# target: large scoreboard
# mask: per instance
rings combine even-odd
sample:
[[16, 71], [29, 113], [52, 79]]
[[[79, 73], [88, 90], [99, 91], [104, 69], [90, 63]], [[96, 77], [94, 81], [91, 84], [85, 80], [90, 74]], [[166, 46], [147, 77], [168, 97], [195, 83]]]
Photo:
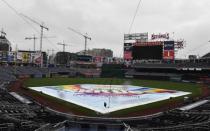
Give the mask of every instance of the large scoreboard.
[[124, 43], [124, 59], [127, 60], [174, 60], [175, 55], [174, 54], [174, 41], [145, 41], [147, 42], [142, 42], [128, 43]]
[[135, 46], [133, 47], [132, 56], [133, 60], [149, 59], [161, 60], [162, 58], [162, 53], [163, 47], [160, 45], [154, 45], [152, 46]]
[[152, 59], [157, 60], [161, 60], [163, 56], [162, 53], [163, 55], [163, 43], [161, 42], [137, 42], [133, 44], [132, 56], [133, 60], [147, 60]]

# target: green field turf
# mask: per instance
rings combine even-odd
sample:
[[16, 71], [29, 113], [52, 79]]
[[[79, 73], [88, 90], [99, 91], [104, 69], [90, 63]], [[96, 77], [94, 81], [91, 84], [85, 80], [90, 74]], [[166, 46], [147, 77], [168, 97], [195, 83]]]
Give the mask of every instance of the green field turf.
[[[118, 85], [123, 84], [127, 84], [139, 86], [151, 87], [155, 88], [168, 89], [182, 91], [190, 92], [193, 93], [187, 96], [192, 97], [196, 97], [201, 95], [201, 89], [199, 84], [186, 83], [182, 83], [166, 81], [145, 80], [129, 79], [106, 78], [32, 78], [27, 80], [24, 82], [25, 87], [28, 87], [49, 86], [60, 85], [83, 84], [113, 84]], [[117, 111], [110, 114], [108, 115], [115, 116], [122, 116], [131, 112], [136, 112], [141, 111], [147, 109], [158, 108], [164, 105], [165, 104], [173, 102], [183, 101], [183, 97], [173, 98], [173, 100], [166, 100], [159, 102], [149, 104], [145, 105]], [[80, 111], [84, 113], [85, 111], [85, 115], [89, 115], [93, 116], [96, 115], [95, 112], [88, 110], [84, 111], [86, 110], [84, 108], [80, 108]], [[58, 100], [59, 103], [64, 103], [72, 109], [78, 109], [79, 106], [72, 104]], [[52, 98], [48, 96], [47, 97], [52, 99], [55, 100], [55, 98]]]

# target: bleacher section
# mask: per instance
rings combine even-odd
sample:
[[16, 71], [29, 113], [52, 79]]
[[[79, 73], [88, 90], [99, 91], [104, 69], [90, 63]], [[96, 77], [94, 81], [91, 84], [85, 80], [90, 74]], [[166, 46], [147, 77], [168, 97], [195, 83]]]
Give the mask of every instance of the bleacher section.
[[0, 131], [33, 131], [48, 123], [54, 124], [58, 124], [57, 123], [65, 120], [65, 117], [62, 117], [48, 112], [41, 106], [33, 102], [34, 103], [26, 104], [21, 102], [10, 94], [7, 90], [7, 86], [1, 86], [0, 89]]
[[[76, 75], [76, 71], [77, 70], [63, 67], [44, 68], [35, 67], [27, 66], [16, 66], [18, 67], [12, 66], [14, 67], [8, 66], [0, 66], [0, 80], [9, 81], [15, 81], [17, 76], [17, 78], [33, 77], [40, 78], [49, 76], [49, 77], [53, 74], [63, 74], [71, 76], [75, 76]], [[78, 71], [80, 71], [79, 69]]]
[[199, 130], [206, 131], [210, 130], [210, 112], [209, 103], [210, 102], [206, 103], [190, 110], [183, 111], [178, 109], [172, 110], [164, 113], [160, 116], [149, 119], [138, 121], [134, 123], [133, 122], [131, 123], [127, 122], [128, 125], [129, 123], [134, 130], [149, 131], [195, 131]]
[[196, 63], [190, 62], [187, 62], [183, 63], [154, 63], [156, 64], [150, 63], [137, 63], [133, 64], [133, 68], [157, 68], [162, 69], [160, 68], [169, 69], [174, 69], [178, 70], [182, 69], [191, 68], [195, 69], [197, 68], [206, 69], [210, 69], [210, 63]]
[[173, 80], [177, 81], [186, 80], [192, 79], [190, 80], [199, 80], [201, 77], [210, 75], [208, 73], [210, 70], [210, 63], [206, 62], [178, 62], [176, 63], [133, 63], [132, 65], [132, 69], [128, 70], [125, 74], [126, 77], [133, 78], [139, 78], [152, 79], [163, 80], [161, 79], [168, 80]]

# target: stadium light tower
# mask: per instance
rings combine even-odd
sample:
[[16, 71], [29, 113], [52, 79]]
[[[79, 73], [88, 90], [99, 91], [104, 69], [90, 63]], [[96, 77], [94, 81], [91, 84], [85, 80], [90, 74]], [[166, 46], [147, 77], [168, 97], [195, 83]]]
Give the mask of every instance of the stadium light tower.
[[88, 36], [86, 32], [86, 34], [83, 34], [69, 27], [68, 28], [68, 29], [74, 32], [79, 35], [83, 36], [85, 39], [85, 46], [84, 55], [86, 55], [87, 51], [87, 41], [88, 39], [91, 40], [91, 37]]

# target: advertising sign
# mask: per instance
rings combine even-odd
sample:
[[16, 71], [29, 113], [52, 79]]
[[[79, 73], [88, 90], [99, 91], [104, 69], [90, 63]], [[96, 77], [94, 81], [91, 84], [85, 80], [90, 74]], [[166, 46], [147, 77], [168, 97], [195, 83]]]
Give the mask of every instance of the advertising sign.
[[167, 60], [171, 59], [169, 60], [173, 60], [175, 55], [174, 54], [174, 50], [165, 50], [163, 55], [163, 59]]
[[159, 41], [156, 41], [152, 42], [137, 42], [132, 45], [134, 46], [152, 46], [163, 45], [163, 42]]
[[132, 52], [130, 51], [124, 51], [124, 59], [127, 60], [131, 60], [132, 58]]
[[0, 51], [0, 61], [3, 62], [15, 62], [17, 59], [17, 62], [22, 63], [28, 63], [41, 64], [42, 56], [40, 52], [19, 52], [15, 53], [17, 52]]
[[132, 47], [124, 47], [124, 51], [132, 51]]
[[174, 50], [174, 41], [164, 41], [164, 50]]
[[151, 37], [152, 40], [159, 39], [169, 39], [169, 33], [162, 34], [160, 33], [158, 34], [152, 34]]
[[124, 51], [132, 51], [132, 45], [134, 44], [130, 43], [124, 43]]
[[174, 41], [164, 41], [164, 50], [163, 59], [168, 60], [173, 60], [175, 58], [174, 49], [175, 48], [174, 45]]
[[25, 63], [29, 63], [30, 59], [30, 53], [28, 52], [22, 52], [22, 62]]
[[42, 58], [42, 54], [40, 52], [36, 52], [34, 56], [34, 62], [33, 63], [37, 64], [41, 64], [42, 60], [41, 62]]
[[17, 52], [17, 59], [18, 61], [22, 61], [22, 52]]
[[15, 60], [15, 52], [8, 52], [8, 62], [14, 62]]
[[2, 51], [1, 54], [1, 61], [3, 62], [7, 62], [8, 58], [8, 52], [6, 51]]
[[132, 34], [124, 34], [124, 40], [138, 40], [147, 41], [148, 39], [148, 33], [134, 33]]
[[124, 47], [131, 47], [133, 44], [134, 43], [124, 43]]

